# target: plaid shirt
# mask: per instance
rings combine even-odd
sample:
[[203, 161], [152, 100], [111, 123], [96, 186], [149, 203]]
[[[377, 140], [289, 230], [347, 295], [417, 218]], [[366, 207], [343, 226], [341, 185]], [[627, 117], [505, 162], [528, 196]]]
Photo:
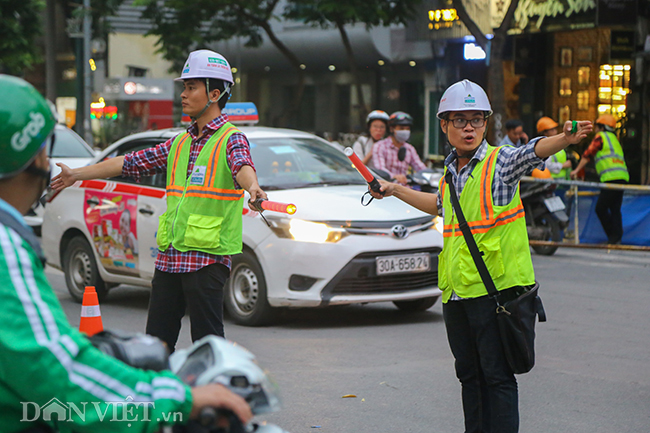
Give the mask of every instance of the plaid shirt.
[[391, 137], [376, 142], [373, 147], [372, 164], [376, 169], [384, 170], [393, 176], [401, 174], [404, 175], [408, 172], [409, 165], [416, 171], [418, 171], [426, 168], [426, 166], [420, 159], [414, 147], [407, 143], [402, 144], [406, 149], [406, 155], [403, 161], [399, 161], [398, 154], [399, 148], [394, 145]]
[[[206, 266], [216, 263], [231, 267], [231, 256], [220, 256], [197, 251], [180, 252], [170, 245], [164, 252], [159, 250], [155, 265], [157, 270], [172, 273], [181, 273], [194, 272]], [[169, 152], [175, 136], [165, 142], [154, 147], [125, 155], [122, 174], [123, 177], [130, 177], [138, 181], [143, 176], [166, 172]], [[254, 167], [250, 153], [249, 142], [244, 134], [236, 132], [232, 134], [227, 143], [227, 160], [236, 188], [240, 188], [236, 180], [236, 175], [245, 164]], [[224, 114], [210, 121], [203, 129], [202, 134], [199, 138], [197, 122], [192, 123], [187, 130], [191, 136], [192, 140], [187, 176], [191, 174], [195, 162], [200, 152], [211, 136], [228, 121], [228, 116]]]
[[598, 152], [603, 149], [603, 141], [601, 136], [597, 133], [587, 149], [583, 154], [583, 158], [593, 159]]
[[[498, 206], [507, 205], [513, 198], [519, 185], [519, 180], [534, 169], [543, 165], [543, 161], [534, 152], [535, 145], [543, 137], [539, 137], [520, 147], [503, 146], [497, 156], [494, 176], [492, 186], [493, 203]], [[445, 165], [448, 171], [452, 173], [452, 180], [459, 196], [472, 173], [477, 164], [485, 158], [488, 148], [488, 143], [484, 140], [468, 163], [457, 174], [457, 154], [455, 148], [445, 160]], [[444, 217], [441, 194], [437, 194], [437, 201], [438, 214]], [[456, 293], [452, 292], [451, 300], [463, 300]]]

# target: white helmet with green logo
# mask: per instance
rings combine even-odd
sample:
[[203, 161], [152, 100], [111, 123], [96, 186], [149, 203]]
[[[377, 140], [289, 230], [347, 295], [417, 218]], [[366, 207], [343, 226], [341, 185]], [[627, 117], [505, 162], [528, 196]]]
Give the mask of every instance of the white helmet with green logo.
[[437, 114], [438, 119], [442, 119], [446, 117], [446, 113], [458, 111], [476, 110], [486, 112], [486, 116], [490, 116], [492, 113], [491, 105], [487, 95], [483, 88], [477, 84], [465, 79], [450, 86], [444, 93], [441, 98]]
[[180, 81], [188, 79], [203, 79], [207, 78], [214, 79], [218, 79], [233, 84], [234, 82], [230, 65], [223, 56], [213, 51], [207, 50], [198, 50], [190, 53], [188, 58], [184, 65], [181, 76], [174, 81]]
[[7, 75], [0, 75], [0, 124], [0, 153], [2, 157], [0, 161], [0, 179], [14, 176], [27, 168], [39, 153], [52, 133], [56, 123], [52, 112], [45, 98], [30, 84], [22, 79]]

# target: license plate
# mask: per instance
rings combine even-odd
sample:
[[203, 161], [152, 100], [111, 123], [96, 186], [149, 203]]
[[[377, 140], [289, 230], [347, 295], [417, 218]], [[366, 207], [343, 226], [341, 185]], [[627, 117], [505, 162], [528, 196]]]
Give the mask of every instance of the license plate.
[[392, 256], [376, 257], [376, 271], [377, 275], [382, 275], [400, 273], [407, 273], [424, 272], [430, 270], [430, 255], [427, 253], [416, 254]]
[[566, 209], [565, 208], [565, 206], [561, 198], [557, 196], [556, 196], [544, 199], [544, 203], [549, 211], [550, 212], [554, 212], [562, 210]]

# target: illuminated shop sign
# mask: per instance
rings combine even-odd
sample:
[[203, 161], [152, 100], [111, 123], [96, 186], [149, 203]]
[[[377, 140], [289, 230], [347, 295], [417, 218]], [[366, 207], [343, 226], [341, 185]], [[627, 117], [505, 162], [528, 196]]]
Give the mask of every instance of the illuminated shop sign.
[[459, 21], [456, 9], [440, 9], [436, 10], [430, 10], [428, 14], [429, 14], [429, 29], [436, 30], [444, 28], [449, 28], [453, 27], [455, 22]]
[[473, 43], [465, 43], [463, 47], [463, 56], [465, 60], [482, 60], [486, 59], [486, 54], [484, 50], [479, 46]]
[[[584, 22], [589, 22], [594, 23], [597, 6], [597, 0], [548, 0], [544, 1], [534, 0], [521, 0], [515, 12], [514, 21], [516, 22], [515, 27], [521, 30], [529, 28], [538, 30], [545, 26], [554, 24], [560, 27], [567, 27]], [[578, 17], [584, 18], [576, 21]]]

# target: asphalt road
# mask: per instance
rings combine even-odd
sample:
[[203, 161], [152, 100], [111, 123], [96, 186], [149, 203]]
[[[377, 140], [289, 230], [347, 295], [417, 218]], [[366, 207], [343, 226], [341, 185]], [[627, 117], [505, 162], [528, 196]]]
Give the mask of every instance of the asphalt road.
[[[440, 303], [423, 313], [409, 314], [399, 311], [389, 303], [360, 306], [285, 311], [275, 326], [260, 328], [245, 328], [226, 322], [227, 337], [250, 349], [271, 373], [283, 392], [283, 411], [263, 418], [280, 425], [291, 433], [310, 432], [369, 433], [416, 432], [463, 432], [460, 386], [455, 376], [452, 357], [447, 343]], [[549, 321], [537, 326], [537, 364], [531, 373], [519, 376], [521, 419], [521, 432], [624, 433], [650, 433], [650, 254], [561, 249], [552, 257], [534, 256], [534, 263]], [[120, 287], [100, 306], [105, 327], [137, 331], [144, 330], [148, 297], [147, 289]], [[80, 306], [72, 302], [60, 272], [48, 269], [48, 275], [72, 324], [79, 324]], [[190, 345], [187, 317], [178, 347]], [[357, 398], [341, 398], [352, 393]]]

